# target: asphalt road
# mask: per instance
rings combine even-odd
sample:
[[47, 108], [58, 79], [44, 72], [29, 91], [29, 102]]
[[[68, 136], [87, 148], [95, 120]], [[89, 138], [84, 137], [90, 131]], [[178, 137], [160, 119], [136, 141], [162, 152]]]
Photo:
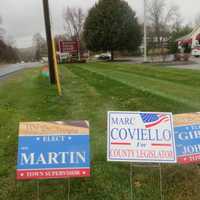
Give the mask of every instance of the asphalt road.
[[[194, 58], [196, 57], [191, 56], [189, 62], [183, 62], [185, 61], [175, 63], [165, 64], [163, 65], [166, 67], [180, 69], [187, 69], [200, 70], [200, 57], [198, 58]], [[128, 57], [124, 58], [118, 58], [119, 63], [120, 61], [124, 63], [131, 64], [142, 64], [143, 62], [143, 57]], [[162, 59], [158, 57], [154, 57], [154, 62], [160, 62], [162, 63]], [[173, 60], [173, 58], [172, 56], [168, 56], [170, 57], [166, 60], [169, 61], [169, 62]], [[148, 59], [151, 63], [151, 58], [149, 58]], [[163, 66], [162, 64], [160, 65]]]
[[195, 63], [191, 64], [179, 65], [169, 66], [170, 68], [183, 69], [187, 69], [200, 70], [200, 58], [191, 57], [190, 60], [191, 61]]
[[0, 79], [1, 79], [11, 74], [21, 70], [30, 68], [43, 66], [46, 65], [38, 62], [30, 62], [32, 63], [16, 64], [7, 64], [0, 67]]

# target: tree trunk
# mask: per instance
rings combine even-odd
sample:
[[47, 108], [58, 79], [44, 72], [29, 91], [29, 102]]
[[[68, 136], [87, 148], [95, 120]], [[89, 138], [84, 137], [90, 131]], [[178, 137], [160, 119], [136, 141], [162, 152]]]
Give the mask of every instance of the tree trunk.
[[114, 52], [115, 51], [111, 50], [111, 61], [114, 61]]

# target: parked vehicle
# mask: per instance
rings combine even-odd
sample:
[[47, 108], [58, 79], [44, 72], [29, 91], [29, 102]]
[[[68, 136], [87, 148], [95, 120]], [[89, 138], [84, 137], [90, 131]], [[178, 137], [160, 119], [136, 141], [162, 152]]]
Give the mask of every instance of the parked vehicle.
[[200, 57], [200, 46], [198, 46], [193, 49], [191, 55], [192, 53], [192, 56], [196, 57]]
[[98, 60], [111, 60], [111, 54], [109, 53], [101, 53], [103, 54], [95, 55], [95, 58]]

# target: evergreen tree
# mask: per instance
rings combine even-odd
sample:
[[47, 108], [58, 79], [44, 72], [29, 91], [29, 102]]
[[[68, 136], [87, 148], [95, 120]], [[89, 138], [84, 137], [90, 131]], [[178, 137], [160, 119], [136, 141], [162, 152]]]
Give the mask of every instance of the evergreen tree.
[[85, 22], [84, 27], [84, 37], [86, 44], [87, 48], [92, 51], [110, 51], [112, 56], [112, 61], [114, 58], [114, 51], [129, 50], [133, 51], [137, 50], [141, 42], [142, 38], [141, 29], [134, 11], [130, 7], [126, 1], [122, 0], [99, 0], [99, 2], [90, 10]]

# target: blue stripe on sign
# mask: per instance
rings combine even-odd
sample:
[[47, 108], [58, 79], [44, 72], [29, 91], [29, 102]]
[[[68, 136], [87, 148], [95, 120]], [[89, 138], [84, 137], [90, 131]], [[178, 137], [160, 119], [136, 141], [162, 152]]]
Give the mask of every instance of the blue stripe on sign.
[[[43, 136], [19, 137], [17, 169], [39, 169], [62, 168], [76, 168], [89, 167], [90, 165], [89, 137], [89, 135], [66, 135], [64, 136], [59, 136], [63, 139], [59, 141], [51, 141], [57, 137], [55, 136], [51, 136], [50, 135], [48, 139], [47, 136]], [[47, 139], [52, 140], [48, 142]]]

